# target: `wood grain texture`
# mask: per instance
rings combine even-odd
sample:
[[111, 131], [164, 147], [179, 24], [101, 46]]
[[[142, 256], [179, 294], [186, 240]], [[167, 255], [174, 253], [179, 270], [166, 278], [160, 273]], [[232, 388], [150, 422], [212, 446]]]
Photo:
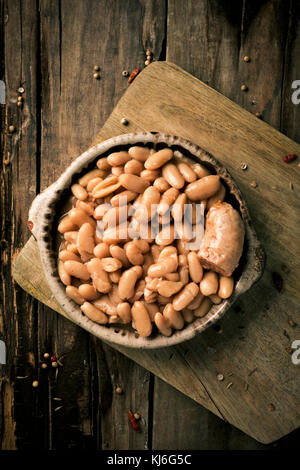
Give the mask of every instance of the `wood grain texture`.
[[[281, 188], [281, 198], [272, 197], [267, 183], [271, 178], [284, 180], [292, 176], [296, 187], [297, 176], [291, 167], [284, 166], [281, 159], [282, 153], [299, 152], [300, 146], [174, 65], [166, 63], [154, 63], [145, 70], [129, 88], [102, 129], [99, 138], [106, 138], [124, 131], [120, 123], [120, 117], [126, 113], [130, 123], [129, 131], [152, 128], [151, 113], [155, 115], [155, 124], [158, 130], [169, 132], [189, 138], [213, 154], [229, 168], [244, 191], [259, 236], [264, 243], [268, 258], [265, 274], [260, 282], [241, 298], [236, 306], [228, 312], [220, 323], [222, 334], [212, 328], [193, 340], [178, 346], [157, 351], [139, 351], [117, 347], [125, 354], [215, 413], [262, 442], [272, 442], [299, 426], [297, 383], [294, 366], [289, 355], [285, 350], [297, 336], [299, 327], [293, 327], [287, 322], [291, 317], [299, 325], [296, 292], [298, 282], [294, 277], [295, 289], [288, 286], [289, 273], [282, 273], [285, 283], [283, 292], [278, 293], [273, 285], [271, 275], [274, 264], [280, 270], [287, 257], [291, 258], [290, 245], [284, 247], [281, 238], [287, 236], [272, 226], [272, 212], [278, 204], [283, 205], [289, 189]], [[290, 238], [297, 237], [296, 217], [284, 222]], [[143, 113], [132, 112], [131, 103], [139, 103], [144, 102]], [[241, 158], [249, 163], [249, 176], [239, 169]], [[248, 185], [255, 174], [259, 185], [256, 191]], [[218, 382], [216, 377], [219, 372], [225, 376], [224, 382]], [[151, 100], [145, 100], [146, 90], [151, 90]], [[273, 412], [268, 408], [271, 402], [275, 408]], [[264, 216], [265, 224], [258, 223]], [[234, 135], [230, 129], [239, 130]], [[298, 203], [294, 197], [293, 201], [296, 207]], [[231, 381], [233, 386], [227, 388]]]
[[[26, 228], [27, 214], [32, 199], [36, 193], [36, 162], [35, 157], [37, 150], [36, 116], [37, 98], [37, 41], [38, 33], [35, 1], [27, 0], [27, 10], [22, 12], [21, 3], [1, 1], [1, 68], [1, 78], [6, 82], [6, 106], [1, 106], [1, 214], [1, 292], [0, 336], [4, 339], [7, 349], [7, 366], [1, 366], [1, 384], [0, 405], [4, 419], [0, 421], [0, 449], [12, 449], [19, 445], [25, 447], [30, 439], [36, 437], [35, 394], [31, 384], [34, 373], [32, 358], [36, 350], [36, 341], [34, 327], [36, 320], [36, 303], [16, 285], [11, 278], [12, 262], [30, 235]], [[25, 88], [23, 109], [16, 107], [18, 89], [21, 85]], [[10, 134], [7, 129], [12, 124], [16, 131]], [[19, 377], [27, 376], [26, 380], [19, 379]], [[22, 419], [15, 425], [22, 414]], [[32, 436], [28, 437], [30, 428]], [[29, 62], [31, 67], [26, 67]]]
[[[289, 25], [286, 44], [285, 45], [285, 56], [284, 67], [283, 88], [281, 114], [281, 130], [290, 137], [300, 143], [300, 128], [299, 124], [300, 116], [300, 104], [294, 104], [292, 101], [292, 94], [297, 90], [292, 87], [293, 82], [300, 79], [300, 3], [296, 0], [290, 0], [289, 17]], [[297, 88], [299, 91], [299, 82]], [[299, 97], [299, 92], [297, 96]]]

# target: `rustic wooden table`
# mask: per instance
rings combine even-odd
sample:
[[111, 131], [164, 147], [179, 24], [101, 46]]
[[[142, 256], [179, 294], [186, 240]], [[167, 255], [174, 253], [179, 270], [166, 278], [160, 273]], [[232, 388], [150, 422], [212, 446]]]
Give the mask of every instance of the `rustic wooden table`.
[[[1, 105], [1, 209], [3, 213], [1, 224], [1, 282], [3, 307], [0, 319], [0, 337], [6, 340], [8, 355], [6, 366], [0, 366], [0, 449], [57, 448], [84, 449], [252, 449], [295, 448], [300, 436], [298, 430], [272, 445], [262, 445], [231, 426], [125, 357], [27, 295], [11, 279], [12, 262], [30, 235], [26, 227], [28, 207], [36, 194], [53, 182], [70, 161], [88, 147], [128, 85], [121, 71], [144, 67], [146, 49], [151, 49], [154, 60], [171, 60], [253, 113], [260, 112], [264, 120], [299, 142], [300, 138], [299, 123], [300, 107], [291, 102], [292, 82], [300, 77], [300, 2], [296, 0], [236, 1], [232, 2], [196, 0], [81, 0], [71, 1], [1, 0], [0, 79], [5, 81], [7, 89], [7, 105]], [[40, 365], [44, 352], [59, 356], [63, 366], [58, 370], [42, 371]], [[142, 433], [134, 433], [128, 424], [127, 409], [139, 412], [142, 422]], [[93, 79], [94, 65], [100, 66], [100, 80]], [[247, 54], [250, 58], [249, 67], [244, 67], [243, 58]], [[24, 96], [22, 106], [17, 106], [17, 94]], [[241, 93], [241, 84], [248, 85], [249, 93]], [[32, 381], [39, 379], [39, 388], [32, 388]], [[123, 394], [115, 393], [116, 386], [122, 386]], [[15, 128], [14, 133], [7, 130], [12, 124]]]

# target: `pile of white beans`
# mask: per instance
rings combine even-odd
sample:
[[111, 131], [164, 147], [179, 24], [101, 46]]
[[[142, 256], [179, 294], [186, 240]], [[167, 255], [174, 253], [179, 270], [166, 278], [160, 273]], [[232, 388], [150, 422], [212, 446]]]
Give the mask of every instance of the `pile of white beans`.
[[[234, 286], [233, 278], [220, 275], [213, 271], [203, 269], [196, 250], [188, 250], [187, 245], [189, 229], [185, 226], [177, 240], [173, 224], [166, 237], [163, 217], [169, 212], [173, 222], [183, 217], [183, 209], [186, 204], [192, 204], [190, 228], [195, 230], [194, 210], [197, 204], [203, 204], [207, 212], [216, 202], [224, 200], [226, 191], [218, 175], [212, 175], [206, 167], [190, 160], [177, 160], [169, 147], [157, 151], [141, 146], [133, 146], [127, 151], [115, 152], [97, 161], [97, 167], [80, 178], [71, 188], [73, 194], [71, 210], [59, 221], [58, 230], [63, 237], [58, 256], [58, 271], [61, 281], [66, 287], [66, 294], [79, 305], [83, 313], [91, 320], [100, 324], [130, 324], [142, 338], [150, 336], [155, 324], [161, 335], [170, 336], [174, 330], [179, 330], [199, 317], [205, 316], [212, 306], [231, 296]], [[152, 216], [151, 207], [156, 204], [160, 230], [153, 239], [148, 224]], [[147, 236], [142, 238], [131, 238], [127, 228], [132, 225], [138, 231], [142, 223]], [[133, 209], [133, 215], [128, 216], [128, 208]], [[117, 228], [111, 226], [117, 219]]]

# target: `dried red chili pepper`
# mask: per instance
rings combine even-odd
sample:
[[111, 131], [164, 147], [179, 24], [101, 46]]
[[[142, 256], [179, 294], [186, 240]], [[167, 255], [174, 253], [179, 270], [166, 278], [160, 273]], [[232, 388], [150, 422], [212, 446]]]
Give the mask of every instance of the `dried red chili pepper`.
[[57, 359], [55, 355], [52, 355], [50, 359], [52, 361], [50, 362], [55, 362]]
[[138, 68], [134, 69], [132, 73], [130, 75], [128, 79], [128, 83], [131, 83], [139, 73], [140, 72]]
[[289, 163], [297, 158], [298, 157], [294, 154], [289, 154], [291, 155], [287, 155], [282, 158], [282, 159], [285, 163]]
[[272, 277], [274, 285], [278, 292], [281, 292], [283, 287], [283, 280], [280, 274], [275, 272], [273, 272], [272, 275]]
[[128, 410], [128, 414], [130, 423], [134, 431], [139, 432], [140, 430], [139, 422], [135, 419], [133, 412], [130, 410]]

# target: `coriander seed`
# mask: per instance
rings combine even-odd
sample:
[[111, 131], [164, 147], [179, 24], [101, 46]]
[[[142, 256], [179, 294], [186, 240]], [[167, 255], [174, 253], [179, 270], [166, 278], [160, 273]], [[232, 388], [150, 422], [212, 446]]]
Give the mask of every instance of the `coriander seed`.
[[95, 70], [93, 71], [99, 71], [100, 69], [99, 65], [94, 65], [93, 69]]
[[36, 380], [32, 382], [32, 387], [37, 388], [39, 384], [40, 383]]
[[251, 59], [247, 56], [244, 56], [243, 60], [246, 62], [249, 62], [250, 60]]
[[241, 87], [241, 91], [242, 91], [246, 92], [248, 89], [247, 85], [243, 84]]
[[10, 133], [14, 133], [15, 131], [15, 126], [11, 125], [10, 125], [8, 129]]
[[97, 72], [93, 74], [94, 79], [98, 79], [96, 80], [100, 79], [100, 74]]
[[43, 357], [45, 358], [43, 359], [48, 359], [50, 357], [49, 353], [44, 353]]
[[117, 386], [115, 390], [117, 394], [122, 394], [123, 392], [122, 388], [119, 386]]

